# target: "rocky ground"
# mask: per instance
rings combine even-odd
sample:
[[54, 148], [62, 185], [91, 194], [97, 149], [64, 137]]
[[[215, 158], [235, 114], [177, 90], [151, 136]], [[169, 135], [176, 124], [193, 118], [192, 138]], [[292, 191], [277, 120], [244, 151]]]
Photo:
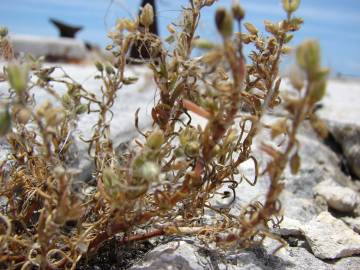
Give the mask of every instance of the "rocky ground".
[[[303, 125], [299, 135], [302, 164], [300, 171], [297, 175], [292, 175], [288, 169], [284, 174], [285, 189], [281, 198], [284, 211], [284, 220], [274, 232], [287, 242], [288, 246], [279, 250], [276, 254], [272, 254], [279, 244], [272, 240], [266, 240], [263, 245], [238, 252], [232, 251], [224, 253], [204, 245], [193, 237], [156, 239], [119, 249], [113, 241], [103, 248], [95, 258], [84, 259], [78, 269], [226, 269], [345, 269], [360, 269], [360, 176], [360, 115], [358, 109], [360, 98], [360, 82], [333, 80], [329, 82], [328, 93], [318, 114], [324, 119], [331, 133], [328, 139], [324, 141], [316, 137], [307, 124]], [[136, 109], [140, 107], [140, 127], [145, 128], [150, 126], [151, 120], [149, 112], [153, 103], [154, 87], [149, 81], [151, 74], [142, 68], [132, 68], [129, 72], [139, 76], [139, 82], [122, 90], [117, 98], [117, 104], [114, 108], [114, 118], [111, 132], [115, 145], [131, 140], [136, 134], [134, 127], [134, 116]], [[264, 176], [255, 187], [249, 186], [245, 181], [238, 186], [233, 212], [239, 211], [252, 200], [262, 200], [269, 184]], [[98, 93], [100, 83], [92, 78], [96, 72], [94, 68], [88, 66], [62, 65], [66, 72], [87, 88]], [[90, 180], [92, 164], [86, 153], [86, 146], [80, 140], [75, 144], [73, 166], [79, 170], [78, 181]], [[86, 115], [81, 118], [78, 126], [72, 135], [77, 138], [81, 135], [86, 138], [90, 133], [94, 118], [90, 115]], [[5, 159], [9, 149], [3, 140], [0, 149], [0, 160]], [[243, 164], [242, 171], [250, 174], [253, 169], [251, 164]], [[263, 138], [261, 134], [255, 143], [254, 155], [260, 155], [257, 145]], [[50, 98], [40, 92], [36, 96], [37, 102]], [[219, 207], [227, 203], [215, 197], [213, 204]], [[279, 117], [279, 113], [268, 116], [268, 121], [272, 121]], [[0, 87], [0, 93], [8, 89], [3, 83]]]

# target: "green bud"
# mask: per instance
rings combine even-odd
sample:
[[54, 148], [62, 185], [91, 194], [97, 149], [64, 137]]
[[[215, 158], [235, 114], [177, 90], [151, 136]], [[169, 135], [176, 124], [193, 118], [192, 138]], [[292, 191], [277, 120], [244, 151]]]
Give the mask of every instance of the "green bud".
[[109, 75], [114, 74], [115, 74], [115, 72], [113, 68], [114, 67], [109, 66], [111, 65], [106, 65], [105, 69], [107, 74]]
[[108, 45], [104, 48], [108, 51], [112, 50], [114, 47], [114, 45], [110, 44]]
[[0, 29], [0, 38], [3, 38], [7, 36], [8, 34], [8, 29], [5, 27], [1, 26]]
[[329, 74], [329, 69], [325, 68], [319, 68], [319, 69], [312, 73], [311, 80], [316, 81], [322, 80], [326, 79]]
[[181, 147], [179, 147], [174, 150], [174, 155], [177, 157], [183, 157], [185, 153], [184, 152], [183, 148]]
[[144, 180], [151, 181], [157, 180], [160, 173], [160, 169], [158, 164], [152, 161], [149, 161], [147, 156], [145, 155], [139, 155], [133, 160], [132, 167], [133, 176], [136, 178], [139, 178]]
[[221, 148], [217, 143], [212, 150], [212, 154], [215, 156], [216, 156], [221, 152]]
[[138, 81], [138, 77], [126, 77], [128, 78], [124, 78], [123, 81], [124, 85], [128, 85], [136, 83]]
[[233, 16], [237, 21], [241, 21], [245, 16], [245, 12], [243, 8], [240, 5], [238, 1], [234, 1], [232, 7], [232, 12]]
[[299, 68], [292, 68], [289, 75], [290, 81], [292, 85], [296, 90], [301, 91], [301, 90], [304, 86], [305, 82], [304, 74], [302, 72]]
[[95, 62], [95, 66], [99, 72], [103, 72], [104, 68], [102, 64], [103, 63], [101, 63], [97, 61]]
[[184, 147], [191, 141], [192, 141], [196, 140], [198, 136], [198, 132], [195, 128], [191, 127], [187, 127], [180, 133], [179, 138], [180, 144]]
[[220, 8], [216, 11], [215, 20], [216, 26], [222, 37], [226, 39], [227, 38], [231, 37], [231, 36], [233, 32], [233, 18], [231, 14], [224, 8]]
[[147, 28], [151, 26], [153, 23], [154, 17], [154, 13], [152, 5], [148, 3], [144, 6], [140, 15], [140, 22], [143, 26]]
[[310, 103], [314, 104], [319, 101], [325, 96], [326, 92], [326, 88], [327, 84], [326, 79], [321, 79], [323, 80], [316, 81], [311, 83], [310, 90], [310, 98], [309, 96]]
[[281, 50], [281, 53], [286, 55], [291, 53], [292, 52], [292, 48], [288, 46], [283, 46]]
[[196, 157], [198, 155], [200, 147], [200, 143], [196, 141], [193, 141], [189, 142], [189, 143], [185, 145], [185, 154], [191, 157]]
[[73, 101], [71, 97], [68, 93], [65, 93], [61, 98], [61, 102], [64, 108], [69, 109], [71, 109], [73, 104]]
[[14, 64], [9, 64], [7, 68], [7, 71], [9, 83], [12, 88], [19, 94], [26, 90], [28, 81], [29, 72], [28, 67], [24, 65]]
[[145, 161], [139, 169], [139, 174], [141, 177], [142, 178], [149, 181], [154, 181], [158, 179], [160, 173], [160, 169], [158, 165], [156, 163], [149, 161]]
[[11, 116], [9, 112], [9, 107], [7, 104], [6, 106], [2, 106], [0, 109], [0, 135], [1, 137], [6, 135], [11, 129]]
[[75, 112], [76, 110], [76, 114], [82, 114], [86, 112], [88, 108], [89, 107], [85, 104], [81, 104], [77, 106]]
[[318, 42], [313, 40], [309, 40], [304, 42], [297, 48], [296, 55], [297, 62], [299, 66], [309, 74], [316, 72], [319, 68], [320, 64], [320, 47]]
[[169, 43], [167, 44], [172, 44], [175, 40], [175, 39], [174, 35], [172, 35], [168, 36], [165, 40], [165, 42]]
[[295, 12], [298, 8], [300, 3], [300, 0], [282, 0], [283, 8], [286, 12], [291, 13]]
[[159, 149], [164, 142], [165, 140], [163, 132], [160, 130], [155, 130], [147, 137], [146, 144], [149, 148], [154, 149]]
[[287, 34], [285, 39], [284, 42], [284, 43], [288, 43], [293, 39], [294, 35], [290, 34]]
[[102, 176], [104, 187], [107, 193], [112, 196], [115, 196], [118, 191], [119, 187], [118, 189], [119, 178], [111, 168], [106, 168], [103, 170], [103, 174]]
[[214, 48], [215, 47], [214, 43], [211, 42], [207, 40], [203, 39], [196, 39], [195, 41], [194, 39], [193, 45], [197, 48], [205, 50], [209, 50]]

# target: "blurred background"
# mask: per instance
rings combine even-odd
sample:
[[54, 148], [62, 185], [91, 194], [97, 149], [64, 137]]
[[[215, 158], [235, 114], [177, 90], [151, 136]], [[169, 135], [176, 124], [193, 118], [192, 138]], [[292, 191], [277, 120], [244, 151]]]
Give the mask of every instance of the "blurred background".
[[[69, 24], [84, 27], [77, 36], [78, 39], [103, 47], [110, 43], [106, 33], [110, 31], [118, 18], [126, 17], [133, 18], [137, 15], [141, 0], [27, 0], [26, 0], [0, 0], [0, 24], [8, 27], [11, 34], [22, 34], [49, 37], [58, 37], [58, 31], [49, 21], [50, 17], [60, 20]], [[301, 6], [295, 15], [304, 18], [305, 22], [302, 28], [296, 35], [291, 45], [297, 45], [302, 39], [315, 38], [319, 40], [323, 51], [323, 64], [331, 68], [332, 76], [360, 77], [360, 54], [359, 50], [360, 38], [360, 0], [302, 0]], [[240, 2], [246, 11], [245, 21], [251, 21], [262, 30], [263, 19], [278, 21], [284, 18], [285, 14], [281, 7], [281, 0], [241, 0]], [[157, 12], [160, 34], [164, 38], [168, 35], [166, 27], [172, 21], [179, 21], [181, 13], [181, 6], [186, 6], [189, 0], [156, 0]], [[221, 6], [230, 7], [233, 0], [220, 0], [211, 7], [203, 10], [198, 32], [201, 37], [215, 41], [220, 41], [214, 23], [214, 13], [217, 7]]]

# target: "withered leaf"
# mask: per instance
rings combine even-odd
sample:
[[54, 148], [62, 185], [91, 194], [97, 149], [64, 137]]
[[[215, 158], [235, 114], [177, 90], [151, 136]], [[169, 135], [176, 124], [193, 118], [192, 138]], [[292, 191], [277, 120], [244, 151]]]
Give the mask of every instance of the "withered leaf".
[[286, 133], [287, 125], [287, 119], [284, 118], [277, 121], [271, 126], [271, 138], [273, 139], [280, 135], [281, 134]]
[[297, 174], [300, 168], [301, 164], [301, 159], [297, 152], [291, 157], [290, 163], [290, 167], [292, 175], [293, 174]]

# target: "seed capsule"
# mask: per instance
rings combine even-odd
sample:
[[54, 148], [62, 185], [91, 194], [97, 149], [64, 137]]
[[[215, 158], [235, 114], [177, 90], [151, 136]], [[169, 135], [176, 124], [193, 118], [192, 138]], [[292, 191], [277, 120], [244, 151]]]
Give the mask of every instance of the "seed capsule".
[[283, 7], [283, 8], [286, 12], [291, 13], [295, 12], [298, 8], [300, 3], [300, 0], [284, 0], [282, 1]]
[[232, 12], [233, 16], [237, 21], [241, 21], [245, 16], [245, 12], [243, 8], [240, 5], [238, 1], [234, 1], [233, 5], [232, 6]]
[[215, 20], [216, 26], [223, 38], [228, 38], [232, 35], [233, 31], [233, 18], [231, 14], [224, 8], [220, 8], [216, 11]]
[[148, 2], [143, 8], [140, 17], [140, 22], [143, 26], [147, 28], [151, 26], [149, 25], [152, 25], [154, 18], [154, 13], [152, 5], [151, 6]]
[[158, 165], [155, 163], [150, 161], [146, 161], [140, 168], [140, 174], [143, 179], [150, 181], [154, 181], [158, 179], [160, 173], [160, 169]]
[[316, 81], [311, 84], [310, 91], [310, 101], [313, 105], [314, 104], [319, 101], [324, 97], [326, 93], [326, 89], [327, 83], [325, 79], [321, 79], [323, 80]]
[[28, 81], [28, 67], [24, 65], [14, 64], [9, 64], [7, 68], [8, 78], [10, 86], [19, 94], [26, 90], [27, 85]]
[[191, 157], [195, 157], [197, 156], [199, 152], [200, 146], [199, 142], [193, 141], [185, 145], [185, 154]]
[[8, 34], [8, 29], [5, 27], [1, 26], [0, 29], [0, 38], [3, 38], [7, 36]]
[[103, 72], [104, 67], [103, 67], [102, 63], [101, 63], [97, 61], [95, 62], [95, 66], [99, 72]]
[[296, 90], [301, 91], [301, 90], [304, 86], [305, 82], [304, 83], [305, 79], [303, 75], [302, 76], [302, 72], [300, 69], [292, 68], [290, 71], [290, 76], [289, 74], [290, 81], [292, 85]]
[[114, 67], [109, 66], [111, 65], [106, 65], [105, 70], [108, 75], [115, 74], [115, 72], [113, 68]]
[[302, 43], [298, 48], [296, 52], [296, 58], [299, 66], [303, 69], [309, 74], [313, 73], [319, 68], [320, 64], [320, 47], [318, 42], [313, 40], [309, 40]]
[[164, 142], [165, 141], [163, 132], [160, 130], [156, 130], [152, 132], [147, 138], [146, 144], [149, 148], [154, 149], [159, 149]]
[[17, 108], [16, 113], [16, 119], [19, 123], [24, 124], [25, 124], [30, 120], [31, 116], [31, 112], [27, 108], [21, 107], [23, 108]]

